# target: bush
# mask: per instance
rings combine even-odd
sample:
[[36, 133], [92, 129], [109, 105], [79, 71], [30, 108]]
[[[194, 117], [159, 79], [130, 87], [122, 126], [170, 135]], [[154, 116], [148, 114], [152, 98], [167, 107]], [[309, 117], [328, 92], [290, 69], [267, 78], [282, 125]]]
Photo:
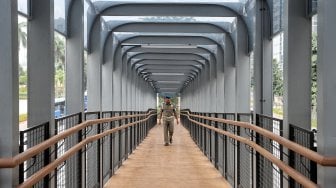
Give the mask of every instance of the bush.
[[282, 108], [273, 108], [273, 116], [277, 118], [283, 118], [283, 112]]
[[311, 128], [317, 129], [317, 119], [312, 119], [311, 124]]
[[19, 115], [19, 122], [22, 122], [27, 121], [27, 114], [23, 114]]
[[27, 99], [27, 87], [25, 86], [20, 86], [19, 89], [19, 99]]

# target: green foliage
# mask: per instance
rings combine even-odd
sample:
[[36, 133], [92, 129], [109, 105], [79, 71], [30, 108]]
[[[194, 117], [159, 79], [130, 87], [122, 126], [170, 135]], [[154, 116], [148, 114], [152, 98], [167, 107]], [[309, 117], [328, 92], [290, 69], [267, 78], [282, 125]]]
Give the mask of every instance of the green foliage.
[[317, 129], [317, 119], [312, 119], [311, 124], [311, 128], [313, 128]]
[[316, 106], [317, 102], [316, 99], [317, 101], [317, 34], [315, 33], [313, 33], [312, 38], [312, 59], [311, 78], [312, 76], [311, 84], [312, 106]]
[[273, 116], [277, 118], [283, 118], [283, 112], [282, 108], [275, 108], [274, 106], [273, 111]]
[[27, 85], [27, 71], [23, 69], [23, 68], [20, 64], [19, 67], [19, 85]]
[[27, 114], [23, 114], [19, 115], [19, 122], [22, 122], [27, 121]]
[[281, 64], [275, 59], [273, 59], [273, 95], [279, 96], [283, 96], [283, 90], [284, 92], [283, 83], [283, 69], [281, 68]]
[[55, 33], [54, 41], [55, 59], [55, 97], [57, 98], [64, 97], [65, 95], [65, 37], [64, 37], [56, 32]]
[[65, 65], [65, 37], [64, 37], [56, 32], [55, 31], [54, 43], [55, 57], [55, 61], [56, 69], [63, 69], [64, 71]]
[[20, 64], [19, 67], [19, 99], [27, 99], [27, 71], [25, 70], [24, 69]]

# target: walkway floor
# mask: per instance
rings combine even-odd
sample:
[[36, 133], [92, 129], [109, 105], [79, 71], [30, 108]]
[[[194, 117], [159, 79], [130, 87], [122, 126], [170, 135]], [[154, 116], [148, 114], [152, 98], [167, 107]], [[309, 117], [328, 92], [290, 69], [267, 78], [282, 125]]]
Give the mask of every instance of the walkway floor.
[[225, 188], [230, 186], [217, 170], [213, 166], [203, 154], [192, 140], [187, 130], [181, 125], [175, 125], [175, 134], [173, 138], [173, 144], [169, 146], [163, 146], [163, 134], [162, 125], [156, 125], [150, 132], [148, 136], [143, 142], [125, 162], [121, 168], [117, 170], [115, 175], [108, 181], [105, 187], [112, 188], [131, 188], [186, 188], [190, 187], [195, 188], [209, 188], [216, 187]]

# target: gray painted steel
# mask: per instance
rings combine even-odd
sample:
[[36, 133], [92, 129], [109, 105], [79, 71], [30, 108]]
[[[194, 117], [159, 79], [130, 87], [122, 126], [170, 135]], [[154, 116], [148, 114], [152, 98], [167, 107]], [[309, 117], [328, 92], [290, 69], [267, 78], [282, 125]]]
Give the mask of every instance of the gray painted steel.
[[[18, 38], [17, 31], [18, 33], [17, 5], [17, 1], [0, 1], [0, 34], [0, 99], [0, 104], [1, 108], [0, 119], [0, 125], [1, 129], [0, 134], [0, 158], [5, 157], [12, 157], [18, 154], [19, 150], [19, 142], [18, 144], [19, 136], [19, 99], [18, 92], [19, 94], [18, 71]], [[18, 167], [13, 169], [0, 169], [0, 178], [1, 186], [8, 187], [15, 187], [18, 185], [19, 175]]]
[[[27, 55], [28, 60], [27, 64], [28, 68], [28, 127], [34, 126], [48, 122], [53, 122], [54, 116], [54, 41], [53, 33], [54, 31], [54, 25], [53, 20], [54, 17], [53, 0], [37, 0], [32, 7], [32, 12], [34, 19], [28, 21], [28, 27], [27, 31], [29, 34], [27, 38], [27, 45], [28, 51]], [[38, 41], [44, 41], [42, 42], [36, 42]]]
[[284, 126], [287, 131], [288, 124], [292, 124], [309, 130], [311, 127], [311, 27], [311, 19], [306, 18], [305, 2], [291, 1], [286, 2], [284, 12], [285, 13], [284, 18], [285, 23], [284, 30], [284, 104]]
[[[336, 1], [330, 0], [326, 0], [322, 1], [319, 1], [318, 10], [318, 56], [317, 63], [318, 65], [317, 70], [318, 88], [317, 107], [318, 111], [317, 118], [318, 123], [317, 144], [317, 149], [320, 154], [328, 156], [336, 156], [336, 140], [335, 111], [336, 102], [335, 97], [336, 89], [335, 85], [336, 77], [335, 71], [336, 67], [335, 61], [336, 57], [335, 51], [336, 47], [335, 39], [336, 27], [335, 20], [336, 14], [335, 9], [336, 5]], [[324, 167], [318, 166], [318, 182], [320, 186], [330, 188], [335, 186], [336, 182], [335, 176], [336, 172], [336, 168]]]
[[271, 24], [271, 20], [269, 13], [269, 9], [266, 2], [257, 1], [256, 6], [256, 23], [255, 28], [256, 32], [256, 36], [254, 51], [254, 112], [257, 113], [272, 116], [273, 108], [272, 78], [272, 62], [273, 50], [272, 52], [273, 44], [271, 38], [271, 30], [270, 32]]
[[84, 112], [84, 67], [83, 62], [84, 64], [83, 51], [84, 53], [83, 34], [83, 2], [79, 1], [74, 1], [71, 6], [71, 10], [69, 13], [69, 17], [68, 36], [66, 42], [66, 77], [66, 113], [69, 114], [73, 114], [79, 112]]

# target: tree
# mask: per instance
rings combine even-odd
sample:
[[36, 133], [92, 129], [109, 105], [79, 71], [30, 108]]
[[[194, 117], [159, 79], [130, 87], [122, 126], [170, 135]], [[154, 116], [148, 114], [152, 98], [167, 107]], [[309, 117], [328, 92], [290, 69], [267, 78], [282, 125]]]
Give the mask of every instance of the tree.
[[19, 66], [19, 85], [26, 85], [27, 83], [27, 71], [25, 71], [23, 67], [20, 65]]
[[281, 64], [275, 59], [273, 59], [273, 95], [278, 96], [283, 96], [283, 90], [284, 92], [283, 85], [283, 69], [281, 68]]
[[55, 97], [64, 97], [65, 95], [65, 87], [64, 89], [65, 83], [65, 37], [55, 32], [54, 42], [55, 68]]
[[315, 33], [313, 33], [312, 38], [312, 66], [311, 71], [312, 71], [311, 75], [312, 79], [311, 84], [312, 106], [316, 106], [317, 102], [316, 103], [317, 97], [317, 34]]
[[62, 38], [63, 37], [59, 34], [55, 32], [54, 42], [55, 44], [55, 61], [56, 69], [60, 69], [65, 70], [65, 41], [64, 37]]

